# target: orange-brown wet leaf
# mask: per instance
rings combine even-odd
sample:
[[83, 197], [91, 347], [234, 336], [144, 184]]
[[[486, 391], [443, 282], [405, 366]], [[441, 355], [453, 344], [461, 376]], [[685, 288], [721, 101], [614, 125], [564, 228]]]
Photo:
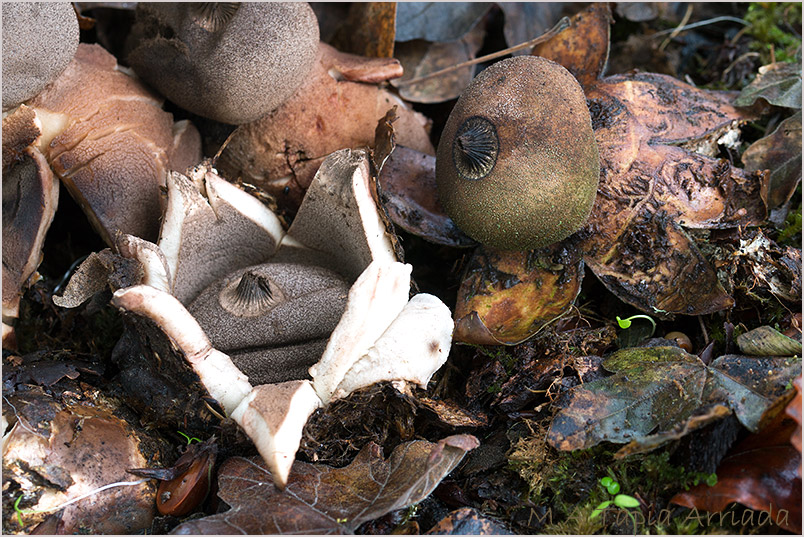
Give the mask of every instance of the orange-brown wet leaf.
[[610, 25], [613, 21], [610, 8], [608, 3], [595, 3], [572, 17], [570, 27], [548, 41], [535, 46], [532, 51], [533, 55], [541, 56], [552, 60], [567, 68], [584, 88], [592, 86], [602, 74], [608, 61]]
[[396, 2], [359, 2], [351, 4], [346, 21], [341, 25], [331, 43], [335, 47], [345, 52], [369, 57], [384, 58], [390, 58], [394, 56], [394, 46], [396, 15]]
[[418, 440], [399, 445], [386, 461], [383, 457], [381, 448], [373, 442], [366, 446], [348, 466], [341, 468], [298, 462], [294, 463], [285, 491], [279, 491], [260, 457], [232, 457], [219, 470], [219, 497], [232, 507], [229, 511], [182, 524], [173, 531], [177, 534], [218, 533], [275, 534], [352, 533], [362, 523], [423, 500], [460, 461], [468, 450], [478, 447], [478, 440], [468, 435], [456, 435], [434, 443]]
[[375, 84], [402, 74], [398, 61], [391, 59], [366, 58], [342, 53], [327, 45], [321, 43], [319, 58], [308, 82], [280, 107], [259, 120], [239, 127], [218, 161], [218, 167], [227, 178], [256, 185], [277, 198], [279, 207], [294, 213], [321, 163], [331, 152], [345, 148], [362, 148], [373, 144], [377, 123], [394, 105], [398, 106], [398, 119], [394, 125], [397, 143], [430, 154], [435, 154], [428, 133], [428, 119], [401, 104], [398, 98]]
[[563, 242], [553, 246], [535, 250], [519, 252], [507, 252], [484, 247], [478, 248], [471, 259], [460, 287], [454, 316], [456, 320], [455, 340], [471, 343], [486, 344], [516, 344], [529, 338], [546, 323], [566, 313], [579, 291], [583, 272], [583, 264], [577, 248], [567, 248]]
[[[790, 436], [796, 424], [781, 413], [775, 421], [758, 433], [750, 436], [736, 445], [721, 463], [716, 472], [718, 479], [716, 486], [700, 485], [673, 497], [671, 503], [708, 512], [721, 512], [733, 502], [737, 502], [751, 509], [768, 511], [772, 509], [771, 521], [780, 523], [781, 528], [801, 534], [801, 518], [802, 486], [800, 470], [801, 464], [801, 453], [790, 444]], [[780, 510], [787, 510], [788, 516], [784, 517]]]

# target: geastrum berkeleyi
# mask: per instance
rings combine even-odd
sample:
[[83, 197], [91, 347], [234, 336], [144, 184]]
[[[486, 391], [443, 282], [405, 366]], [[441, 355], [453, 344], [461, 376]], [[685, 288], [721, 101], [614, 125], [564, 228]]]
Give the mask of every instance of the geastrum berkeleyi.
[[[365, 151], [341, 150], [330, 155], [321, 166], [290, 228], [286, 233], [277, 217], [254, 198], [218, 176], [209, 163], [194, 167], [187, 176], [172, 171], [167, 178], [168, 197], [158, 245], [130, 235], [120, 235], [116, 245], [121, 255], [141, 263], [141, 282], [116, 290], [112, 302], [122, 310], [151, 319], [171, 340], [198, 375], [208, 392], [251, 438], [272, 471], [276, 485], [284, 488], [308, 416], [330, 401], [380, 381], [391, 381], [402, 390], [407, 383], [425, 387], [433, 373], [444, 363], [449, 352], [453, 327], [450, 310], [436, 297], [424, 293], [410, 297], [411, 266], [398, 262], [383, 220], [372, 197], [369, 158]], [[67, 286], [63, 297], [53, 297], [58, 304], [75, 305], [88, 297], [82, 283], [92, 279], [89, 259]]]

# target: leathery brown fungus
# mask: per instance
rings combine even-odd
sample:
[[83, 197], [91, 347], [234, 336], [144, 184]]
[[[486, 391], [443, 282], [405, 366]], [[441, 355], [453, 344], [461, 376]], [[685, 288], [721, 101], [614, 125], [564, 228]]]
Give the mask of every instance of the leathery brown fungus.
[[439, 198], [447, 213], [462, 230], [479, 242], [505, 250], [524, 250], [542, 247], [563, 239], [579, 229], [588, 217], [595, 199], [600, 171], [598, 151], [583, 90], [571, 74], [557, 63], [537, 56], [520, 56], [498, 62], [481, 72], [459, 98], [445, 125], [437, 151], [436, 170]]
[[310, 6], [303, 2], [240, 2], [234, 3], [139, 3], [137, 7], [137, 23], [132, 31], [136, 44], [127, 58], [137, 74], [176, 104], [196, 114], [229, 124], [239, 124], [252, 121], [271, 111], [292, 95], [307, 78], [316, 58], [319, 37], [318, 22]]
[[153, 240], [157, 237], [161, 207], [160, 189], [170, 168], [182, 170], [200, 159], [200, 135], [188, 121], [174, 123], [171, 115], [161, 109], [161, 100], [118, 66], [114, 57], [99, 46], [81, 44], [64, 71], [40, 93], [25, 103], [7, 112], [3, 118], [3, 341], [10, 344], [12, 331], [11, 326], [22, 289], [34, 274], [41, 261], [42, 243], [56, 209], [60, 179], [85, 212], [103, 239], [111, 245], [118, 232], [135, 234]]

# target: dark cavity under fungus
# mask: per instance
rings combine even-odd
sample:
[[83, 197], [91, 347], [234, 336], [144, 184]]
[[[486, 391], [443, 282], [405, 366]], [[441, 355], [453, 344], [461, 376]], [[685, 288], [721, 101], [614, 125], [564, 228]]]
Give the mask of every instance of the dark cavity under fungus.
[[473, 116], [466, 119], [457, 131], [453, 144], [453, 161], [458, 174], [462, 178], [470, 180], [478, 180], [484, 178], [493, 170], [499, 151], [499, 141], [495, 127], [490, 121], [480, 116]]

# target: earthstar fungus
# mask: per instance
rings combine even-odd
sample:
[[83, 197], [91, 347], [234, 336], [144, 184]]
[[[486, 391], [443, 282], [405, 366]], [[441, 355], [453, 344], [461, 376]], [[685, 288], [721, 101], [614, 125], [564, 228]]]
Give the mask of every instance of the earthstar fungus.
[[[322, 165], [288, 234], [281, 234], [263, 260], [220, 276], [208, 276], [220, 267], [207, 267], [190, 277], [202, 291], [185, 293], [182, 299], [163, 284], [173, 280], [172, 289], [180, 289], [184, 272], [197, 272], [197, 266], [172, 262], [174, 254], [154, 255], [154, 248], [128, 248], [129, 253], [157, 266], [151, 272], [159, 277], [115, 292], [112, 302], [121, 309], [151, 319], [173, 341], [211, 395], [248, 434], [267, 463], [279, 488], [285, 485], [307, 418], [317, 409], [360, 388], [382, 381], [391, 381], [401, 390], [411, 383], [425, 388], [432, 374], [446, 361], [452, 337], [453, 323], [450, 310], [436, 297], [422, 293], [410, 298], [410, 266], [397, 261], [372, 195], [368, 158], [364, 151], [342, 150], [330, 155]], [[194, 228], [196, 236], [204, 236], [206, 230], [241, 217], [256, 226], [261, 209], [233, 202], [230, 206], [243, 212], [222, 219], [223, 213], [213, 211], [202, 218], [182, 220], [164, 218], [162, 238], [172, 236], [169, 227]], [[191, 171], [197, 182], [177, 174], [170, 175], [168, 208], [175, 202], [170, 196], [197, 200], [196, 209], [213, 200], [191, 190], [199, 184], [209, 195], [220, 178], [204, 164]], [[197, 244], [195, 255], [215, 257], [218, 246], [210, 240]], [[239, 229], [233, 239], [252, 240], [253, 233]], [[254, 307], [259, 314], [244, 313]]]

